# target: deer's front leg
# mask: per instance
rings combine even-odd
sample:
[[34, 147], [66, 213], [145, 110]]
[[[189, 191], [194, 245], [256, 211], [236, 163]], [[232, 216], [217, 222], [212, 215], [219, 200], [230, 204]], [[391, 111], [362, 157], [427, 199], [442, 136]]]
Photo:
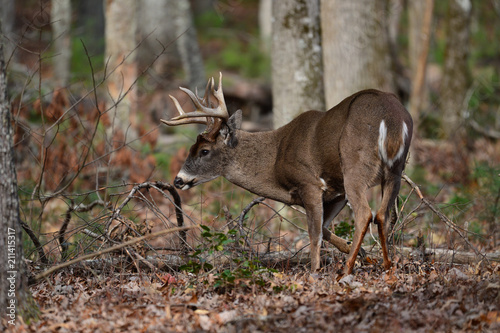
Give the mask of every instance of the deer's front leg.
[[320, 267], [320, 252], [322, 237], [323, 211], [322, 192], [314, 189], [309, 189], [309, 191], [305, 190], [301, 193], [301, 198], [303, 202], [303, 205], [306, 211], [308, 228], [308, 232], [310, 240], [310, 247], [311, 269], [312, 272], [317, 271]]

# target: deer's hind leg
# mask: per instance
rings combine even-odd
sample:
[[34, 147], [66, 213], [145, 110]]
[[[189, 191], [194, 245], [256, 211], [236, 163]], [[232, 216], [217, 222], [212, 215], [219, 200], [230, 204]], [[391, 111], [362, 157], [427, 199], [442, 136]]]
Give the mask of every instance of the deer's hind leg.
[[384, 268], [389, 269], [392, 265], [389, 257], [387, 245], [388, 227], [389, 227], [391, 210], [394, 206], [397, 195], [400, 189], [401, 177], [399, 175], [388, 172], [381, 185], [382, 189], [382, 200], [381, 205], [375, 217], [375, 222], [378, 227], [378, 231], [383, 253]]
[[346, 195], [354, 212], [355, 220], [355, 228], [353, 240], [349, 254], [343, 272], [345, 274], [351, 274], [355, 263], [356, 257], [360, 249], [369, 224], [372, 220], [372, 213], [368, 203], [367, 196], [368, 185], [359, 181], [359, 177], [353, 176], [349, 177], [346, 176], [344, 181], [345, 183]]
[[[339, 250], [344, 253], [348, 254], [350, 251], [352, 243], [340, 237], [339, 237], [329, 230], [329, 227], [335, 218], [345, 206], [347, 202], [344, 195], [331, 202], [323, 203], [323, 208], [324, 212], [323, 217], [323, 239], [333, 245]], [[363, 248], [360, 248], [359, 253], [358, 253], [360, 257], [365, 258], [366, 254]]]

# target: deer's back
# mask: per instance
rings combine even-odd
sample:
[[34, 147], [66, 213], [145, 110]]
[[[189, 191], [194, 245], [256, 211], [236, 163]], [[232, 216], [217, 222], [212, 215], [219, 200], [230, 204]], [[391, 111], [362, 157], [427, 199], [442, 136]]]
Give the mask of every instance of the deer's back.
[[380, 162], [380, 147], [379, 142], [382, 121], [386, 137], [393, 140], [387, 140], [385, 149], [388, 156], [394, 156], [401, 145], [402, 122], [406, 124], [411, 139], [412, 122], [409, 114], [404, 107], [394, 95], [376, 90], [364, 90], [350, 96], [334, 107], [326, 112], [314, 111], [309, 111], [300, 115], [287, 125], [280, 129], [277, 161], [275, 165], [279, 168], [276, 172], [284, 182], [292, 186], [300, 186], [301, 178], [308, 182], [311, 178], [321, 179], [338, 191], [342, 191], [343, 183], [343, 175], [342, 168], [346, 161], [345, 157], [349, 155], [349, 160], [361, 163], [369, 163]]

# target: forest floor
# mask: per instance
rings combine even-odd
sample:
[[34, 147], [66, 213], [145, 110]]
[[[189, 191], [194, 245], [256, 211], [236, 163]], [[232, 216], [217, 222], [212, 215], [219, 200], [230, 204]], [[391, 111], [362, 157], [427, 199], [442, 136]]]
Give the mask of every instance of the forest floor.
[[310, 274], [304, 266], [263, 274], [258, 282], [247, 279], [239, 279], [216, 287], [216, 277], [208, 273], [196, 275], [181, 273], [98, 273], [80, 270], [62, 271], [30, 287], [41, 311], [39, 321], [10, 328], [10, 332], [310, 332], [331, 331], [356, 332], [500, 332], [500, 267], [498, 263], [479, 264], [474, 266], [424, 263], [396, 258], [396, 265], [391, 271], [383, 272], [378, 264], [357, 267], [354, 274], [344, 277], [338, 281], [336, 272], [341, 266], [341, 262], [323, 269], [320, 273]]

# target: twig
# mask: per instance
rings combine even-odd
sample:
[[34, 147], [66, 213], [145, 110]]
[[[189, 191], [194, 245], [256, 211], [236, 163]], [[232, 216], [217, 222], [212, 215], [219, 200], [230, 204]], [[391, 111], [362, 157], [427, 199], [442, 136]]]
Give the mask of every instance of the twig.
[[471, 128], [472, 128], [477, 132], [488, 138], [497, 140], [500, 139], [500, 131], [496, 131], [492, 129], [485, 128], [478, 124], [475, 120], [471, 119], [468, 119], [468, 123]]
[[27, 225], [24, 221], [20, 221], [21, 226], [28, 235], [32, 241], [39, 254], [40, 260], [43, 264], [48, 264], [48, 260], [43, 249], [43, 247], [35, 234], [31, 229], [28, 224]]
[[239, 217], [239, 226], [240, 230], [243, 230], [243, 224], [245, 217], [252, 207], [263, 202], [265, 199], [264, 197], [260, 197], [255, 199], [246, 206], [242, 211]]
[[198, 227], [197, 225], [185, 227], [168, 229], [156, 232], [145, 236], [139, 237], [123, 243], [105, 249], [100, 251], [81, 256], [72, 260], [68, 261], [56, 266], [52, 267], [41, 273], [35, 276], [35, 280], [39, 280], [48, 276], [56, 271], [74, 264], [84, 260], [90, 259], [100, 255], [115, 251], [128, 246], [147, 240], [161, 236], [166, 234], [189, 230]]
[[[181, 200], [180, 196], [175, 188], [170, 184], [159, 181], [154, 182], [154, 186], [162, 190], [168, 190], [174, 200], [174, 206], [176, 214], [177, 223], [178, 227], [183, 227], [184, 223], [182, 207]], [[186, 231], [180, 231], [179, 233], [182, 241], [182, 248], [187, 251], [187, 244]]]
[[103, 236], [93, 232], [87, 229], [83, 229], [82, 232], [83, 233], [91, 237], [99, 240], [104, 241], [106, 240]]
[[61, 248], [61, 257], [63, 261], [67, 258], [67, 254], [68, 246], [67, 242], [64, 238], [68, 226], [71, 219], [71, 212], [87, 212], [91, 210], [98, 205], [105, 207], [108, 205], [104, 201], [100, 200], [96, 200], [91, 203], [87, 205], [81, 204], [75, 206], [73, 200], [71, 200], [71, 203], [66, 212], [64, 221], [59, 231], [59, 235], [58, 240], [60, 244]]
[[112, 221], [119, 217], [122, 209], [126, 206], [131, 199], [132, 199], [136, 192], [142, 189], [148, 189], [151, 187], [151, 183], [147, 182], [136, 185], [132, 188], [127, 197], [121, 204], [118, 208], [114, 210], [113, 214], [110, 217], [106, 223], [105, 228], [106, 232], [109, 237], [109, 226], [111, 225]]
[[470, 243], [465, 235], [461, 231], [459, 227], [438, 209], [427, 199], [423, 196], [418, 186], [405, 174], [401, 177], [413, 188], [419, 197], [422, 202], [432, 211], [448, 226], [452, 229], [466, 242], [469, 247], [473, 249], [476, 255], [480, 256], [487, 260], [489, 259], [485, 255], [481, 253]]
[[59, 232], [58, 240], [61, 248], [61, 258], [63, 261], [66, 260], [67, 255], [68, 245], [64, 238], [67, 228], [71, 219], [71, 214], [73, 206], [73, 202], [72, 201], [70, 206], [69, 206], [67, 212], [66, 210], [65, 218]]

